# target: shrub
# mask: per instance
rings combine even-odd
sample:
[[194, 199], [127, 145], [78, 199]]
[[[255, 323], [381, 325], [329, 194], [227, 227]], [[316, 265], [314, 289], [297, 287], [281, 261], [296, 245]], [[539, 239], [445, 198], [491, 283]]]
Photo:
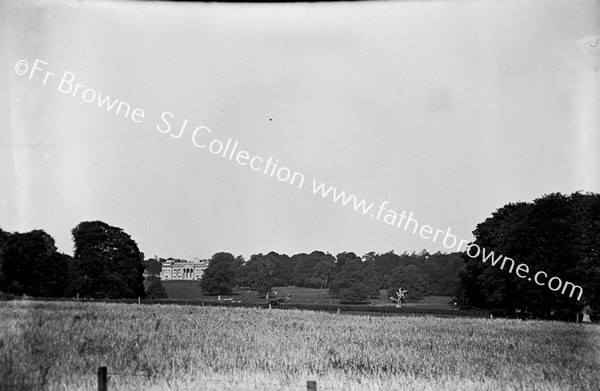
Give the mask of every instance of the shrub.
[[168, 298], [168, 296], [164, 287], [160, 279], [152, 279], [154, 280], [150, 283], [146, 292], [146, 298], [151, 299], [161, 299]]

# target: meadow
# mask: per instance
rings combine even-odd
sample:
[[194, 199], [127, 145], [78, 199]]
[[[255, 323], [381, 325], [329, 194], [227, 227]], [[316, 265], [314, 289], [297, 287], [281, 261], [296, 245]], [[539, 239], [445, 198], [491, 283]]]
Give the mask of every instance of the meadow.
[[[289, 286], [283, 287], [275, 287], [271, 290], [277, 293], [277, 297], [284, 297], [289, 296], [288, 304], [338, 304], [340, 301], [338, 297], [331, 296], [328, 292], [328, 289], [323, 289]], [[161, 281], [170, 299], [201, 300], [215, 300], [217, 296], [204, 294], [199, 285], [198, 281], [174, 280], [168, 281]], [[418, 301], [413, 301], [409, 296], [404, 305], [409, 307], [413, 307], [440, 309], [448, 309], [451, 297], [447, 296], [427, 296], [423, 299]], [[235, 288], [232, 295], [223, 295], [222, 298], [228, 298], [245, 303], [265, 303], [264, 298], [259, 299], [256, 291], [252, 291], [244, 288]], [[378, 298], [372, 297], [369, 300], [376, 306], [396, 306], [387, 296], [387, 290], [380, 290], [380, 295]]]
[[[291, 287], [274, 287], [273, 291], [277, 292], [277, 297], [284, 297], [289, 295], [291, 303], [305, 303], [318, 304], [339, 303], [339, 299], [330, 296], [327, 289], [322, 289], [308, 288], [289, 286]], [[199, 285], [198, 281], [173, 280], [169, 281], [161, 281], [169, 298], [173, 299], [206, 300], [215, 300], [217, 296], [204, 294]], [[244, 288], [235, 288], [232, 295], [222, 295], [222, 298], [230, 298], [243, 303], [265, 303], [264, 298], [259, 299], [256, 291], [249, 290]]]
[[599, 325], [500, 319], [468, 319], [460, 318], [347, 316], [322, 312], [268, 309], [80, 302], [47, 302], [16, 300], [0, 303], [0, 390], [96, 390], [96, 367], [108, 366], [110, 390], [306, 390], [306, 380], [315, 380], [319, 390], [597, 390], [600, 384], [600, 329]]

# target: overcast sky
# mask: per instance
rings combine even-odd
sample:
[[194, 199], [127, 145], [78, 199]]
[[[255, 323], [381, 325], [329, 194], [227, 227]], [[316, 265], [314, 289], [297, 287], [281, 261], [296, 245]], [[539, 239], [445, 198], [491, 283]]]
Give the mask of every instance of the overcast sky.
[[[31, 0], [1, 3], [0, 154], [0, 228], [10, 231], [44, 230], [54, 237], [60, 252], [72, 253], [71, 231], [80, 221], [99, 220], [126, 230], [148, 257], [207, 258], [221, 250], [248, 258], [253, 253], [274, 251], [290, 254], [319, 250], [330, 253], [441, 250], [445, 247], [313, 193], [313, 180], [334, 186], [378, 206], [387, 200], [386, 209], [411, 212], [417, 221], [471, 240], [473, 228], [506, 203], [532, 200], [550, 192], [600, 191], [598, 10], [594, 1], [502, 1], [394, 2], [264, 5]], [[197, 147], [215, 139], [234, 142], [249, 155], [245, 165]], [[263, 173], [267, 158], [305, 178], [302, 187]], [[130, 104], [128, 117], [97, 106], [98, 95]], [[177, 138], [186, 119], [185, 131]]]

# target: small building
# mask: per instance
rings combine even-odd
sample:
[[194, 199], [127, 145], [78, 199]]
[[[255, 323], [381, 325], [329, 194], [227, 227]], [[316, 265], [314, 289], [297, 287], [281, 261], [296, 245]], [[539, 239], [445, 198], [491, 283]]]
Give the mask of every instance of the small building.
[[208, 266], [209, 260], [202, 260], [194, 257], [192, 261], [168, 259], [161, 263], [161, 269], [160, 276], [161, 280], [200, 280], [205, 270]]

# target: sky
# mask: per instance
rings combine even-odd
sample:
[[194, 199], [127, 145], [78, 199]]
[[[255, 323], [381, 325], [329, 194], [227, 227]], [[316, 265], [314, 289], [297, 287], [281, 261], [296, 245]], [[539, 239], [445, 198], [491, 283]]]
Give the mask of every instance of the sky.
[[[126, 231], [147, 257], [208, 258], [220, 250], [244, 256], [272, 251], [290, 254], [318, 250], [331, 253], [449, 251], [443, 244], [390, 224], [391, 210], [437, 229], [471, 241], [474, 227], [508, 202], [531, 201], [551, 192], [600, 192], [599, 54], [599, 12], [595, 1], [433, 1], [288, 4], [221, 4], [108, 1], [1, 1], [0, 78], [0, 228], [13, 233], [41, 229], [52, 235], [60, 252], [73, 253], [71, 230], [82, 221], [99, 220]], [[366, 213], [313, 191], [321, 183], [375, 205]], [[229, 140], [238, 147], [231, 160], [217, 153]], [[269, 157], [279, 170], [265, 173]], [[107, 95], [114, 106], [99, 104]]]

